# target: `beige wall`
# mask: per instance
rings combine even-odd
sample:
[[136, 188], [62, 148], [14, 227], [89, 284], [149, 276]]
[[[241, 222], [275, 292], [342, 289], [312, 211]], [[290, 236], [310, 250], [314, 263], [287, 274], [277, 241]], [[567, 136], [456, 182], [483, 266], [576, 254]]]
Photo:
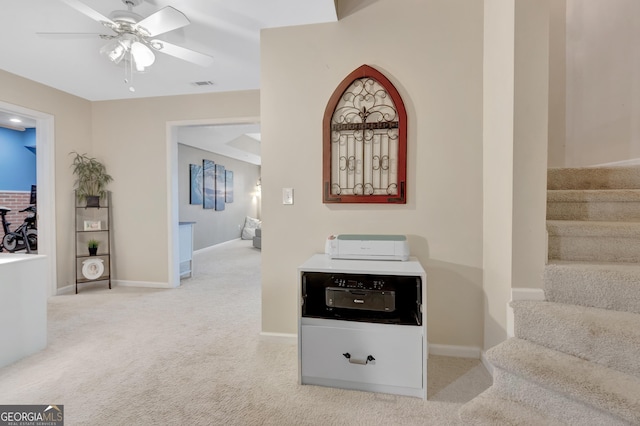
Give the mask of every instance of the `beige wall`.
[[[99, 102], [92, 103], [0, 71], [0, 100], [55, 115], [56, 159], [58, 287], [73, 284], [72, 182], [68, 154], [70, 150], [87, 151], [104, 161], [115, 180], [112, 184], [114, 215], [114, 275], [117, 280], [165, 285], [169, 280], [168, 248], [169, 187], [176, 177], [168, 174], [170, 149], [167, 145], [167, 122], [262, 116], [262, 217], [265, 223], [262, 262], [263, 332], [296, 333], [296, 308], [297, 266], [314, 253], [323, 252], [325, 236], [335, 233], [381, 233], [408, 234], [412, 251], [428, 272], [429, 343], [490, 348], [506, 336], [506, 304], [511, 293], [513, 241], [527, 221], [519, 222], [514, 191], [537, 183], [525, 175], [514, 177], [513, 166], [527, 157], [526, 146], [514, 146], [514, 136], [521, 132], [520, 142], [538, 141], [544, 126], [536, 109], [536, 119], [522, 127], [514, 127], [517, 110], [514, 73], [515, 0], [433, 0], [375, 1], [346, 0], [339, 3], [340, 21], [336, 23], [265, 30], [262, 34], [261, 92], [256, 91]], [[326, 205], [321, 202], [322, 116], [330, 94], [347, 74], [365, 62], [383, 72], [397, 87], [408, 111], [408, 201], [406, 205]], [[281, 204], [283, 187], [294, 187], [294, 205]], [[534, 109], [541, 99], [534, 96]], [[537, 147], [532, 154], [543, 155]]]
[[548, 162], [548, 167], [564, 167], [566, 151], [566, 90], [566, 13], [566, 0], [554, 0], [549, 3], [550, 12], [549, 33], [549, 115], [548, 119], [549, 123]]
[[636, 0], [566, 0], [567, 7], [566, 84], [566, 148], [564, 166], [585, 166], [616, 162], [623, 162], [634, 159], [640, 161], [640, 51], [637, 44], [640, 39], [640, 3]]
[[139, 283], [155, 283], [165, 286], [170, 280], [167, 262], [168, 244], [168, 182], [172, 177], [168, 175], [167, 122], [228, 118], [232, 121], [237, 118], [259, 116], [259, 91], [243, 91], [211, 94], [94, 102], [92, 106], [93, 116], [93, 150], [95, 155], [105, 162], [114, 180], [110, 185], [112, 194], [114, 240], [114, 275], [117, 280]]
[[[384, 233], [409, 235], [412, 254], [418, 257], [428, 273], [428, 322], [430, 343], [480, 347], [482, 343], [482, 44], [483, 13], [482, 3], [474, 0], [380, 0], [375, 2], [339, 1], [339, 23], [266, 30], [262, 32], [261, 65], [261, 86], [263, 209], [264, 228], [262, 273], [263, 287], [263, 332], [296, 333], [296, 307], [297, 267], [311, 255], [323, 251], [325, 238], [332, 233]], [[321, 181], [322, 145], [322, 116], [330, 95], [345, 76], [362, 64], [368, 64], [383, 72], [399, 90], [408, 112], [408, 201], [406, 205], [327, 205], [322, 203]], [[283, 187], [294, 187], [294, 205], [282, 205]]]
[[[58, 287], [73, 282], [74, 243], [73, 224], [73, 185], [74, 179], [71, 173], [69, 152], [75, 150], [81, 152], [91, 152], [92, 127], [91, 102], [0, 70], [0, 101], [54, 116], [54, 132], [55, 182], [48, 182], [56, 191], [55, 212], [57, 236], [55, 243]], [[49, 213], [42, 210], [43, 206], [39, 206], [41, 215]]]
[[167, 121], [197, 120], [254, 117], [259, 116], [259, 91], [253, 91], [115, 101], [91, 102], [5, 72], [0, 70], [0, 101], [53, 115], [55, 122], [55, 163], [57, 284], [59, 288], [74, 284], [73, 255], [74, 240], [73, 227], [73, 176], [71, 172], [69, 151], [89, 152], [105, 163], [114, 180], [109, 187], [113, 194], [113, 276], [117, 280], [166, 286], [170, 279], [168, 269], [168, 216], [169, 204], [167, 187], [173, 176], [168, 176]]

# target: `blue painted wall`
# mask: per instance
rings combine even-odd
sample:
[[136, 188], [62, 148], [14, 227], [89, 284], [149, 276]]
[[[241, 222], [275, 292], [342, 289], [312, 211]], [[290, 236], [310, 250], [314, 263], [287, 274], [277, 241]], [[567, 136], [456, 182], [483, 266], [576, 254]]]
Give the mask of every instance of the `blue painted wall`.
[[7, 191], [30, 191], [32, 185], [36, 184], [36, 128], [27, 129], [23, 132], [4, 128], [0, 128], [0, 190]]

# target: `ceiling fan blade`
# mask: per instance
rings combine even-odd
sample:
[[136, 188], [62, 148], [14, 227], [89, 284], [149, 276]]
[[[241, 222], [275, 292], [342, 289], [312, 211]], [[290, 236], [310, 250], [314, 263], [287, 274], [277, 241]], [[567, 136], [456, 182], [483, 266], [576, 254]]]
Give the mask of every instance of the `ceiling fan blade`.
[[78, 0], [59, 0], [92, 19], [101, 23], [109, 28], [113, 28], [115, 24], [112, 20]]
[[213, 61], [213, 57], [196, 51], [179, 46], [160, 40], [155, 39], [150, 41], [149, 45], [154, 49], [158, 51], [178, 58], [204, 67], [211, 65]]
[[138, 29], [142, 34], [148, 37], [153, 37], [185, 26], [191, 23], [189, 19], [181, 12], [171, 6], [167, 6], [151, 15], [134, 25], [134, 28]]

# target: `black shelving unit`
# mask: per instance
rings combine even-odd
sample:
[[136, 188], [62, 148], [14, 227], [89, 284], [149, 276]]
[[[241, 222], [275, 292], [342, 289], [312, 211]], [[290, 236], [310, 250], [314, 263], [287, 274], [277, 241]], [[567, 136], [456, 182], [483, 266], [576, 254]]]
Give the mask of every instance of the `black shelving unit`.
[[[75, 272], [75, 292], [78, 293], [78, 285], [87, 283], [106, 282], [111, 290], [111, 246], [110, 242], [111, 220], [111, 195], [109, 191], [105, 197], [100, 198], [99, 206], [87, 206], [85, 202], [79, 202], [77, 196], [75, 198], [75, 262], [74, 266]], [[88, 243], [91, 239], [100, 241], [96, 255], [90, 255], [88, 248]]]

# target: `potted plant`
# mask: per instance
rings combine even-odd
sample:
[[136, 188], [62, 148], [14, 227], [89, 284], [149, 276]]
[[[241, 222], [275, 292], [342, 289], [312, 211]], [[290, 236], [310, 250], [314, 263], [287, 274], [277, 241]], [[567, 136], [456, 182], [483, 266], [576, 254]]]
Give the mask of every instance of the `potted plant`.
[[74, 156], [72, 164], [73, 172], [76, 177], [75, 185], [76, 195], [79, 201], [85, 201], [87, 207], [99, 207], [100, 198], [106, 196], [106, 185], [114, 179], [106, 172], [106, 167], [96, 159], [85, 154], [80, 154], [74, 151], [69, 154]]
[[87, 244], [88, 244], [89, 255], [92, 256], [96, 256], [97, 254], [98, 247], [100, 243], [100, 242], [94, 239], [90, 239]]

